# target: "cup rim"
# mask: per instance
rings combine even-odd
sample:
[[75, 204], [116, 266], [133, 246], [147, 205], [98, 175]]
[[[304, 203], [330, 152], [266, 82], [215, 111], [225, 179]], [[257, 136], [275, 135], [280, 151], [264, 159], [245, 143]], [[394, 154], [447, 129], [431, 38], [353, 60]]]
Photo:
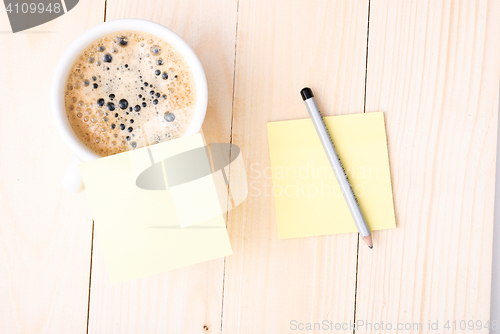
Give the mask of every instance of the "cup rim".
[[132, 18], [114, 20], [102, 23], [86, 31], [73, 41], [60, 58], [53, 75], [51, 90], [51, 106], [53, 118], [59, 133], [73, 152], [83, 161], [89, 161], [102, 157], [80, 141], [70, 125], [65, 108], [64, 96], [66, 80], [71, 67], [78, 56], [89, 44], [101, 37], [117, 31], [139, 31], [154, 35], [172, 45], [183, 57], [187, 63], [192, 73], [196, 91], [196, 102], [192, 120], [183, 136], [195, 134], [199, 132], [205, 117], [208, 101], [208, 92], [206, 78], [202, 65], [192, 48], [179, 36], [164, 26], [148, 20]]

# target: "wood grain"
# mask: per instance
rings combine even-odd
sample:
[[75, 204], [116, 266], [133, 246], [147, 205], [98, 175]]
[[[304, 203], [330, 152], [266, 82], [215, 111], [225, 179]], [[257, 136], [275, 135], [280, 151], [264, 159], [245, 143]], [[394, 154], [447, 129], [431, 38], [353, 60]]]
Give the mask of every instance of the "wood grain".
[[409, 332], [395, 329], [396, 323], [422, 323], [421, 333], [429, 333], [428, 322], [439, 321], [440, 333], [448, 320], [451, 328], [447, 333], [487, 333], [488, 329], [460, 330], [460, 321], [487, 321], [489, 317], [494, 183], [497, 134], [497, 113], [500, 55], [500, 44], [498, 39], [500, 7], [499, 1], [424, 1], [408, 2], [371, 0], [366, 111], [385, 111], [397, 225], [397, 230], [375, 232], [373, 252], [360, 247], [357, 293], [357, 320], [392, 323], [394, 330], [357, 329], [359, 333]]
[[[341, 322], [353, 321], [356, 271], [357, 239], [355, 234], [278, 241], [269, 173], [269, 156], [266, 127], [268, 121], [307, 118], [308, 114], [299, 94], [300, 89], [308, 85], [314, 90], [321, 108], [325, 115], [363, 112], [363, 105], [368, 7], [368, 1], [261, 1], [239, 0], [232, 142], [241, 148], [248, 174], [249, 198], [229, 214], [228, 228], [234, 254], [227, 257], [224, 294], [223, 333], [285, 333], [292, 329], [290, 322], [318, 322], [324, 319]], [[242, 179], [235, 181], [236, 186], [241, 186]]]
[[11, 34], [5, 10], [0, 10], [0, 98], [2, 102], [0, 128], [0, 249], [0, 332], [5, 333], [86, 333], [89, 286], [92, 222], [88, 205], [83, 194], [75, 195], [64, 192], [61, 186], [62, 175], [73, 155], [58, 134], [53, 122], [50, 108], [49, 93], [52, 76], [56, 65], [63, 52], [76, 37], [103, 19], [104, 0], [90, 0], [55, 20], [24, 32]]
[[[93, 254], [91, 296], [88, 333], [219, 333], [221, 326], [223, 278], [224, 272], [224, 258], [154, 276], [115, 285], [111, 285], [106, 275], [97, 235]], [[209, 102], [206, 119], [202, 129], [207, 143], [227, 143], [230, 139], [236, 27], [237, 4], [233, 1], [221, 0], [208, 2], [190, 1], [155, 1], [141, 2], [137, 1], [107, 0], [107, 20], [128, 17], [134, 17], [146, 19], [162, 24], [180, 35], [196, 52], [206, 72], [209, 92]]]
[[[500, 1], [405, 1], [389, 0], [335, 1], [241, 0], [187, 1], [85, 0], [63, 17], [25, 32], [10, 34], [5, 11], [0, 10], [0, 116], [0, 290], [0, 333], [242, 333], [291, 333], [291, 323], [365, 321], [356, 333], [429, 333], [428, 323], [438, 321], [441, 333], [487, 333], [487, 329], [460, 330], [460, 320], [486, 322], [489, 317], [493, 204], [500, 68]], [[60, 187], [61, 176], [73, 155], [56, 132], [50, 113], [49, 86], [55, 65], [65, 48], [85, 30], [103, 21], [107, 7], [106, 20], [128, 17], [145, 18], [165, 25], [185, 39], [197, 53], [205, 69], [209, 88], [209, 105], [203, 130], [207, 143], [232, 142], [241, 148], [248, 175], [249, 199], [229, 213], [228, 228], [234, 254], [229, 257], [170, 272], [112, 286], [107, 278], [97, 235], [92, 246], [92, 219], [85, 195], [66, 195]], [[313, 89], [324, 115], [385, 111], [397, 225], [397, 230], [375, 232], [373, 252], [366, 249], [355, 234], [278, 241], [271, 186], [266, 122], [309, 117], [298, 93], [306, 84]], [[245, 176], [233, 170], [230, 183], [234, 190], [242, 186]], [[367, 320], [373, 324], [384, 321], [386, 329], [366, 328]], [[397, 323], [413, 325], [411, 330], [396, 330]], [[449, 319], [450, 331], [442, 330]]]

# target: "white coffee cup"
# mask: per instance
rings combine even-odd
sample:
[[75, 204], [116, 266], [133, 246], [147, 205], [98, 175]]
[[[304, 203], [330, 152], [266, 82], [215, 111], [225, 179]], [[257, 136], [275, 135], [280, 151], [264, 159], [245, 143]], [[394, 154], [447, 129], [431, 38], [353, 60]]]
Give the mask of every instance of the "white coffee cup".
[[103, 23], [90, 29], [77, 38], [68, 48], [62, 56], [56, 68], [53, 78], [51, 90], [51, 103], [53, 117], [59, 132], [65, 142], [76, 155], [67, 168], [62, 181], [63, 188], [70, 192], [80, 192], [83, 188], [83, 181], [78, 166], [82, 162], [94, 160], [101, 157], [82, 143], [72, 129], [67, 117], [64, 98], [66, 81], [70, 70], [78, 55], [91, 43], [104, 35], [123, 30], [144, 32], [158, 37], [169, 43], [183, 56], [192, 72], [196, 90], [196, 103], [193, 118], [184, 136], [199, 133], [205, 117], [208, 99], [207, 83], [204, 71], [200, 62], [195, 53], [183, 39], [167, 28], [159, 24], [150, 21], [139, 19], [120, 19]]

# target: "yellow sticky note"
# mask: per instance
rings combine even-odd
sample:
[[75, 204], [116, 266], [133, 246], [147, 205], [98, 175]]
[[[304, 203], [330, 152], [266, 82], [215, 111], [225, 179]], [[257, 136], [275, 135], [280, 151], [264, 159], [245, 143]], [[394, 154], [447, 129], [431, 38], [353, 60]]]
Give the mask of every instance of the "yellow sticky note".
[[[112, 284], [170, 270], [230, 255], [232, 251], [222, 214], [192, 226], [181, 227], [176, 211], [175, 195], [170, 190], [164, 179], [159, 179], [157, 185], [165, 184], [164, 190], [147, 190], [139, 188], [136, 183], [137, 177], [157, 161], [204, 146], [200, 135], [194, 135], [84, 163], [80, 167], [94, 220], [94, 229], [102, 248], [107, 272]], [[221, 212], [216, 197], [211, 206], [196, 201], [181, 204], [200, 211], [206, 208], [211, 215], [213, 210]], [[212, 183], [203, 181], [203, 185], [206, 189], [198, 188], [199, 193], [217, 194]]]
[[[354, 222], [313, 124], [309, 119], [267, 123], [273, 182], [273, 190], [279, 238], [282, 239], [343, 233], [357, 232]], [[396, 227], [384, 119], [382, 112], [325, 117], [325, 122], [366, 220], [371, 230], [391, 229]]]

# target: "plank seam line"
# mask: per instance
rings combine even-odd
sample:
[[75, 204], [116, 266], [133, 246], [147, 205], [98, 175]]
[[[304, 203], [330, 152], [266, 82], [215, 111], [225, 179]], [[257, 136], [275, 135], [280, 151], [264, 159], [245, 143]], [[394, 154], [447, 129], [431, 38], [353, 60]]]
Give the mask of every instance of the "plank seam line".
[[[365, 67], [364, 90], [364, 98], [363, 113], [366, 113], [366, 103], [367, 81], [368, 58], [369, 38], [370, 14], [371, 6], [371, 0], [368, 0], [368, 4], [367, 27], [366, 50], [365, 63]], [[357, 333], [356, 332], [356, 325], [355, 327], [356, 322], [357, 300], [358, 273], [359, 257], [359, 250], [360, 238], [358, 234], [357, 243], [356, 267], [355, 284], [354, 301], [353, 320], [354, 326], [353, 330], [353, 334]]]
[[93, 250], [94, 229], [94, 222], [92, 219], [92, 226], [91, 245], [91, 251], [90, 262], [89, 281], [89, 287], [88, 300], [87, 319], [87, 324], [86, 333], [88, 334], [89, 332], [89, 328], [90, 310], [91, 290], [91, 282], [92, 270]]
[[357, 296], [357, 287], [358, 273], [359, 253], [359, 243], [360, 239], [358, 236], [357, 241], [357, 247], [356, 266], [355, 285], [354, 305], [353, 322], [354, 323], [353, 334], [355, 334], [356, 330], [355, 323], [356, 325], [356, 316]]
[[364, 102], [363, 111], [365, 114], [366, 110], [366, 102], [367, 82], [367, 78], [368, 58], [368, 53], [369, 35], [370, 15], [370, 10], [371, 0], [368, 0], [368, 10], [367, 27], [367, 31], [366, 48], [365, 67], [365, 77], [364, 84], [365, 82], [364, 89]]
[[107, 6], [107, 0], [105, 0], [104, 3], [104, 22], [106, 22]]
[[[239, 7], [239, 0], [237, 2], [236, 16], [235, 35], [234, 57], [233, 66], [233, 80], [232, 87], [233, 93], [231, 107], [231, 116], [229, 146], [229, 161], [231, 161], [232, 149], [233, 134], [234, 112], [235, 89], [236, 67], [237, 46], [238, 36]], [[223, 318], [224, 310], [225, 288], [225, 277], [226, 261], [226, 257], [224, 257], [223, 270], [222, 290], [221, 311], [221, 316], [220, 333], [223, 334]], [[228, 197], [226, 215], [226, 230], [228, 225], [229, 219], [230, 191], [230, 189], [231, 163], [228, 167], [228, 182], [227, 186], [228, 190]]]

